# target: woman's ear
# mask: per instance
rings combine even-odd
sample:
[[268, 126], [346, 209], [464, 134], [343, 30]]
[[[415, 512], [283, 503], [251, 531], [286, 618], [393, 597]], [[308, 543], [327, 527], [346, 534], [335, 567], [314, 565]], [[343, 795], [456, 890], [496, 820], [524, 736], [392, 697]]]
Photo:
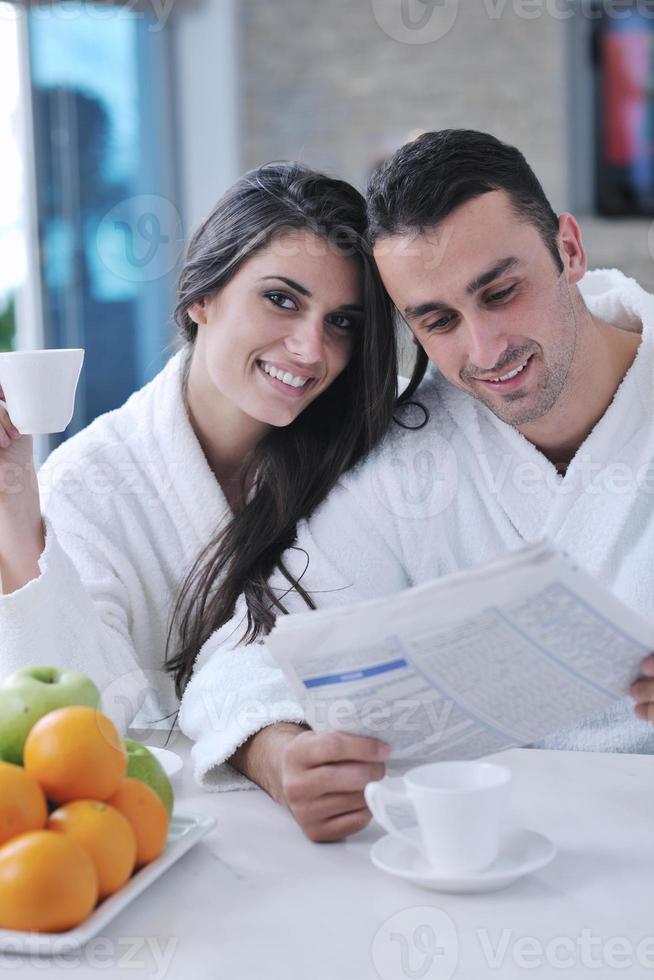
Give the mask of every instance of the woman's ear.
[[187, 308], [187, 312], [190, 318], [198, 325], [206, 325], [207, 319], [206, 297], [202, 297], [202, 298], [194, 302]]

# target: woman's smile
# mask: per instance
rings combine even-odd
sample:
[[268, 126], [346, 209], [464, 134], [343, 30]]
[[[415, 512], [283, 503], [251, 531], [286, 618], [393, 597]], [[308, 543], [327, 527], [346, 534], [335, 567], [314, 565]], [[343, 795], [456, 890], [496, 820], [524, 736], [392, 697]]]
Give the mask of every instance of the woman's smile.
[[265, 373], [266, 377], [272, 381], [280, 381], [285, 387], [298, 392], [305, 391], [308, 385], [315, 380], [315, 375], [308, 373], [295, 365], [284, 363], [280, 361], [271, 361], [260, 358], [257, 362], [257, 367]]

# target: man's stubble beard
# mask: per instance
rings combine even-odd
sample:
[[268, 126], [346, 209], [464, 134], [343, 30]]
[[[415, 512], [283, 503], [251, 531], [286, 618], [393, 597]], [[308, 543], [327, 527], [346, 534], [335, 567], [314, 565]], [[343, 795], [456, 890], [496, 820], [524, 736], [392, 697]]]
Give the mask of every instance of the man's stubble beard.
[[538, 382], [539, 394], [534, 404], [526, 406], [521, 413], [518, 404], [512, 411], [511, 402], [516, 403], [525, 398], [525, 394], [518, 390], [501, 397], [503, 402], [475, 393], [474, 397], [485, 405], [502, 421], [515, 427], [523, 426], [542, 418], [551, 411], [560, 398], [565, 388], [576, 353], [578, 338], [578, 319], [568, 283], [564, 280], [559, 290], [560, 302], [566, 306], [565, 312], [561, 310], [567, 321], [567, 328], [564, 337], [571, 333], [571, 341], [564, 347], [559, 349], [548, 365], [543, 356], [542, 348], [533, 356], [541, 358], [542, 374]]

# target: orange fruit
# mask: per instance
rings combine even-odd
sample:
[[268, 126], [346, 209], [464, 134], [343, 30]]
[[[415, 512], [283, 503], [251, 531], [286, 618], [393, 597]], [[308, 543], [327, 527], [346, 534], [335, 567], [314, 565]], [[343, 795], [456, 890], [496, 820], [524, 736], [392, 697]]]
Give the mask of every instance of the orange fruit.
[[123, 741], [113, 722], [105, 715], [94, 708], [82, 706], [69, 706], [52, 711], [40, 718], [29, 732], [24, 748], [24, 768], [41, 786], [48, 798], [57, 803], [64, 803], [78, 799], [105, 800], [115, 792], [126, 773], [128, 761]]
[[93, 862], [79, 845], [61, 835], [44, 830], [36, 830], [19, 835], [0, 847], [0, 929], [46, 932], [60, 932], [76, 927], [88, 917], [96, 904], [98, 896], [98, 878]]
[[135, 834], [137, 847], [136, 866], [139, 867], [152, 861], [162, 852], [168, 835], [169, 821], [168, 812], [160, 797], [146, 784], [136, 778], [126, 778], [113, 796], [109, 798], [108, 803], [122, 813], [129, 821]]
[[38, 783], [28, 775], [22, 767], [8, 762], [0, 762], [0, 845], [16, 835], [33, 830], [42, 829], [45, 825], [47, 817], [47, 805], [44, 793]]
[[90, 857], [97, 871], [100, 900], [112, 894], [125, 884], [134, 870], [137, 849], [134, 831], [126, 817], [105, 802], [90, 800], [76, 800], [57, 809], [50, 815], [47, 826], [49, 830], [58, 832], [80, 845]]

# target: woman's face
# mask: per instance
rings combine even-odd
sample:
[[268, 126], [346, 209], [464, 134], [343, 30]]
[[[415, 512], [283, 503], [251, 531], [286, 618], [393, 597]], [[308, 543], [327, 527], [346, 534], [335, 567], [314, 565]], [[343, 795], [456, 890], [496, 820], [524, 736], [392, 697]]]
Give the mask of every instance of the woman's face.
[[354, 336], [363, 326], [361, 269], [357, 258], [340, 255], [334, 246], [305, 230], [286, 232], [245, 262], [225, 287], [189, 308], [189, 315], [199, 326], [193, 358], [195, 374], [201, 378], [203, 402], [227, 400], [251, 418], [272, 426], [287, 426], [332, 383], [347, 364], [352, 353]]

